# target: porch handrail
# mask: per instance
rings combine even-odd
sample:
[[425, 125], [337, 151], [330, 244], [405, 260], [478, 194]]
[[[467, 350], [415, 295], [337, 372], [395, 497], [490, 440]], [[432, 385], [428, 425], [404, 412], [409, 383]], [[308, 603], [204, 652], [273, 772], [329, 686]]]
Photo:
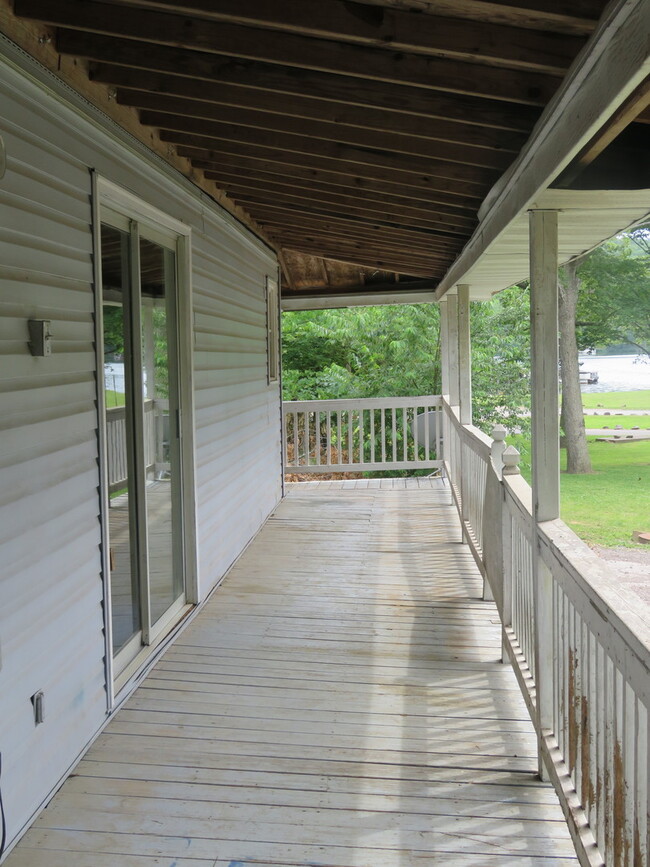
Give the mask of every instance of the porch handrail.
[[[638, 611], [637, 597], [618, 583], [612, 569], [588, 548], [561, 519], [540, 523], [533, 521], [532, 489], [520, 475], [512, 451], [504, 453], [501, 435], [486, 453], [486, 436], [459, 422], [457, 411], [445, 402], [446, 466], [467, 539], [494, 595], [503, 623], [504, 654], [512, 663], [537, 730], [541, 757], [559, 796], [582, 864], [649, 865], [648, 812], [650, 673], [650, 628]], [[540, 589], [537, 585], [533, 559], [538, 556], [548, 575], [548, 610], [538, 625]], [[537, 705], [541, 694], [551, 706], [542, 711]], [[475, 458], [483, 464], [484, 475], [476, 472]], [[542, 728], [539, 719], [553, 720], [550, 728]], [[546, 677], [546, 689], [539, 691], [539, 678]]]
[[[124, 404], [106, 409], [106, 438], [108, 454], [108, 476], [109, 493], [114, 493], [124, 487], [128, 479], [126, 413], [126, 408]], [[147, 472], [156, 465], [156, 446], [157, 442], [155, 409], [167, 409], [167, 401], [148, 399], [144, 401], [144, 455]]]
[[293, 401], [283, 403], [283, 446], [286, 472], [319, 473], [438, 468], [442, 466], [441, 398], [438, 394], [412, 397], [392, 397], [328, 400]]

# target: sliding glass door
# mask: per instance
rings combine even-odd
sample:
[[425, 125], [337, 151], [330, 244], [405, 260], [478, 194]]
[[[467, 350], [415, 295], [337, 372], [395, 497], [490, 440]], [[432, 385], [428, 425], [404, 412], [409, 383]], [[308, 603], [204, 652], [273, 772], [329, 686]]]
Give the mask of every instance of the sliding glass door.
[[103, 209], [100, 237], [106, 421], [105, 436], [109, 502], [106, 522], [109, 554], [111, 626], [114, 673], [116, 677], [171, 624], [186, 603], [183, 574], [182, 475], [180, 437], [177, 306], [177, 240], [172, 233], [161, 232], [108, 209]]

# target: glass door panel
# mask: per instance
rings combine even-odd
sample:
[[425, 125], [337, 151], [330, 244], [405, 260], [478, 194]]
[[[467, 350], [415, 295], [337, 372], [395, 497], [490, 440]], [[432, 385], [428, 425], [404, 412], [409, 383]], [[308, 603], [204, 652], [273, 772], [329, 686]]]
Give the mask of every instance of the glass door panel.
[[140, 239], [142, 349], [145, 449], [147, 539], [151, 625], [155, 624], [183, 594], [183, 582], [180, 558], [181, 535], [179, 529], [180, 467], [177, 430], [177, 411], [175, 293], [176, 262], [174, 252], [146, 239]]
[[145, 645], [149, 644], [164, 630], [185, 602], [183, 569], [182, 498], [178, 385], [176, 253], [173, 240], [168, 247], [141, 236], [137, 221], [118, 226], [101, 225], [102, 285], [102, 308], [105, 363], [106, 442], [109, 502], [107, 527], [109, 556], [112, 637], [115, 674], [119, 675]]
[[129, 273], [128, 264], [129, 234], [103, 224], [101, 228], [104, 355], [104, 391], [106, 411], [106, 435], [109, 504], [108, 519], [113, 649], [115, 656], [141, 632], [141, 599], [137, 565], [134, 500], [134, 463], [132, 451], [128, 446], [132, 439], [132, 396], [128, 372], [130, 365], [130, 342], [125, 313], [129, 308]]

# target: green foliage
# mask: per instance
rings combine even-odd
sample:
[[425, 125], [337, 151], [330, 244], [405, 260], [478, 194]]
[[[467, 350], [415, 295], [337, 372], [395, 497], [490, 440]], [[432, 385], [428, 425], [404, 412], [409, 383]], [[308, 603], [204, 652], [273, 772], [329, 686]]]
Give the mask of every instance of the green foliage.
[[414, 395], [440, 392], [439, 334], [439, 312], [435, 305], [389, 305], [387, 306], [283, 314], [283, 383], [285, 400]]
[[527, 286], [515, 286], [497, 294], [490, 302], [471, 304], [472, 364], [473, 404], [475, 424], [488, 434], [495, 423], [502, 423], [511, 428], [515, 427], [525, 432], [529, 430], [530, 390], [530, 300]]
[[[441, 389], [439, 307], [433, 304], [417, 304], [289, 313], [283, 314], [283, 388], [285, 400], [299, 400], [439, 394]], [[527, 430], [529, 399], [529, 302], [527, 288], [513, 287], [488, 302], [471, 304], [473, 386], [476, 424], [488, 432], [494, 423], [501, 421]]]
[[[650, 257], [630, 237], [623, 236], [602, 245], [587, 256], [577, 272], [581, 282], [581, 287], [578, 306], [576, 331], [579, 348], [584, 349], [616, 343], [628, 343], [634, 345], [638, 351], [650, 355]], [[638, 235], [643, 242], [645, 235]]]

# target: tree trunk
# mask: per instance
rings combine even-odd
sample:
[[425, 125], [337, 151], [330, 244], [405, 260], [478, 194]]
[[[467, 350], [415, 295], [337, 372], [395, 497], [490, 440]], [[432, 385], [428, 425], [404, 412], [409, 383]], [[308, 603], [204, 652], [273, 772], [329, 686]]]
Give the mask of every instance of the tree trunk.
[[591, 473], [592, 469], [587, 444], [579, 376], [578, 350], [576, 336], [576, 312], [580, 282], [577, 270], [582, 262], [582, 258], [570, 261], [561, 271], [559, 277], [559, 326], [560, 330], [559, 349], [562, 383], [561, 422], [565, 437], [567, 454], [567, 473], [574, 474]]

